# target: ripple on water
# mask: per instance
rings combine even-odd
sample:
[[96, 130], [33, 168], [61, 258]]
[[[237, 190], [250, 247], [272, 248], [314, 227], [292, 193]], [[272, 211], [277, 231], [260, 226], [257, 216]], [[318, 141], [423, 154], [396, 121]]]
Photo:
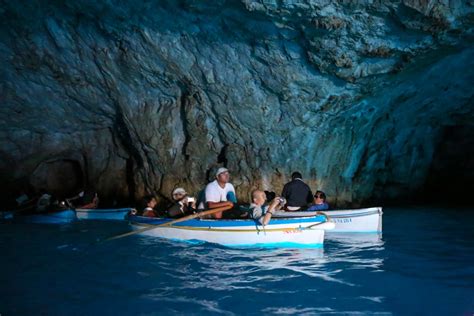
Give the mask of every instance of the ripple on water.
[[[144, 237], [136, 235], [104, 243], [94, 242], [131, 230], [127, 223], [84, 222], [58, 226], [44, 225], [3, 225], [0, 230], [0, 246], [3, 257], [0, 273], [0, 297], [7, 298], [0, 313], [26, 315], [38, 313], [49, 314], [87, 314], [98, 312], [105, 314], [139, 314], [143, 315], [208, 314], [238, 315], [245, 314], [293, 314], [304, 315], [355, 314], [462, 314], [473, 310], [474, 258], [472, 231], [462, 226], [472, 222], [465, 217], [448, 216], [442, 212], [432, 213], [416, 210], [408, 214], [404, 212], [396, 213], [384, 212], [384, 237], [374, 234], [327, 234], [324, 249], [241, 249], [203, 243], [190, 244]], [[439, 222], [444, 222], [442, 229], [435, 225]], [[435, 301], [444, 302], [433, 307]]]

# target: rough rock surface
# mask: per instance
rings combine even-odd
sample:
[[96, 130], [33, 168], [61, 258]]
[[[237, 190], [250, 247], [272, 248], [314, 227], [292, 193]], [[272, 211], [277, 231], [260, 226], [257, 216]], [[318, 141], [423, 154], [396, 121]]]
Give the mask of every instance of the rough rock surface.
[[204, 186], [213, 167], [224, 165], [231, 169], [238, 195], [246, 199], [250, 190], [257, 187], [279, 191], [293, 170], [301, 171], [313, 189], [323, 189], [338, 206], [365, 204], [419, 193], [429, 184], [436, 190], [441, 182], [455, 179], [447, 167], [457, 166], [464, 185], [473, 180], [474, 62], [473, 30], [474, 6], [473, 1], [289, 1], [253, 0], [231, 1], [100, 1], [82, 0], [62, 2], [37, 0], [14, 2], [1, 0], [0, 15], [0, 103], [0, 177], [4, 192], [14, 194], [26, 183], [65, 195], [83, 184], [95, 185], [102, 196], [112, 198], [137, 197], [149, 191], [166, 197], [179, 184], [194, 193]]

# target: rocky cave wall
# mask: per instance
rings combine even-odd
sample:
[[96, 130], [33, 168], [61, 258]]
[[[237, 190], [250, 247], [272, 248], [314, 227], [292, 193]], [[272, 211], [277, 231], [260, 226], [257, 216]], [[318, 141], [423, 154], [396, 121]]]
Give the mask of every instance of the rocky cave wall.
[[[195, 193], [205, 185], [214, 168], [222, 165], [231, 169], [238, 195], [245, 201], [250, 191], [258, 187], [279, 192], [293, 170], [300, 170], [313, 189], [325, 189], [332, 202], [340, 206], [373, 203], [419, 193], [434, 170], [444, 170], [440, 152], [446, 129], [462, 129], [466, 133], [457, 138], [468, 142], [474, 116], [472, 84], [474, 80], [473, 1], [200, 1], [86, 1], [37, 1], [1, 2], [0, 15], [0, 57], [1, 61], [0, 112], [0, 177], [4, 193], [14, 194], [27, 184], [38, 190], [41, 186], [65, 196], [83, 185], [91, 185], [108, 199], [135, 198], [150, 192], [166, 197], [178, 184]], [[454, 157], [468, 166], [472, 157], [454, 144]], [[467, 183], [474, 178], [473, 170], [466, 167]]]

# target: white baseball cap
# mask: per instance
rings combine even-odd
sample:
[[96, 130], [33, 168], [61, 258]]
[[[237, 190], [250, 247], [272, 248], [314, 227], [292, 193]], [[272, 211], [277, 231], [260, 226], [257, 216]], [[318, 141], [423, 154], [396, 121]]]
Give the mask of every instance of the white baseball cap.
[[225, 172], [229, 172], [230, 171], [226, 168], [222, 167], [218, 169], [216, 173], [216, 177], [220, 174]]
[[188, 193], [184, 190], [184, 188], [179, 187], [175, 189], [174, 189], [172, 193], [172, 195], [181, 194], [185, 195], [186, 194]]

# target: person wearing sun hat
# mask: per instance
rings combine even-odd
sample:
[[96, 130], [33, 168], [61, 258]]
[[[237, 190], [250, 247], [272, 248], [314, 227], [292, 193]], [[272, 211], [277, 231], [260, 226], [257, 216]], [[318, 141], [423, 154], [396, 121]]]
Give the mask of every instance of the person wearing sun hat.
[[188, 194], [184, 188], [179, 187], [174, 189], [172, 193], [173, 205], [168, 208], [167, 213], [168, 217], [176, 218], [191, 214], [195, 211], [196, 206], [194, 198], [189, 197]]
[[[230, 182], [230, 171], [226, 168], [222, 167], [217, 169], [215, 176], [216, 179], [208, 184], [205, 189], [205, 199], [207, 208], [210, 209], [223, 207], [227, 207], [232, 208], [234, 204], [237, 200], [234, 187]], [[214, 218], [218, 219], [222, 218], [222, 212], [214, 213]]]

